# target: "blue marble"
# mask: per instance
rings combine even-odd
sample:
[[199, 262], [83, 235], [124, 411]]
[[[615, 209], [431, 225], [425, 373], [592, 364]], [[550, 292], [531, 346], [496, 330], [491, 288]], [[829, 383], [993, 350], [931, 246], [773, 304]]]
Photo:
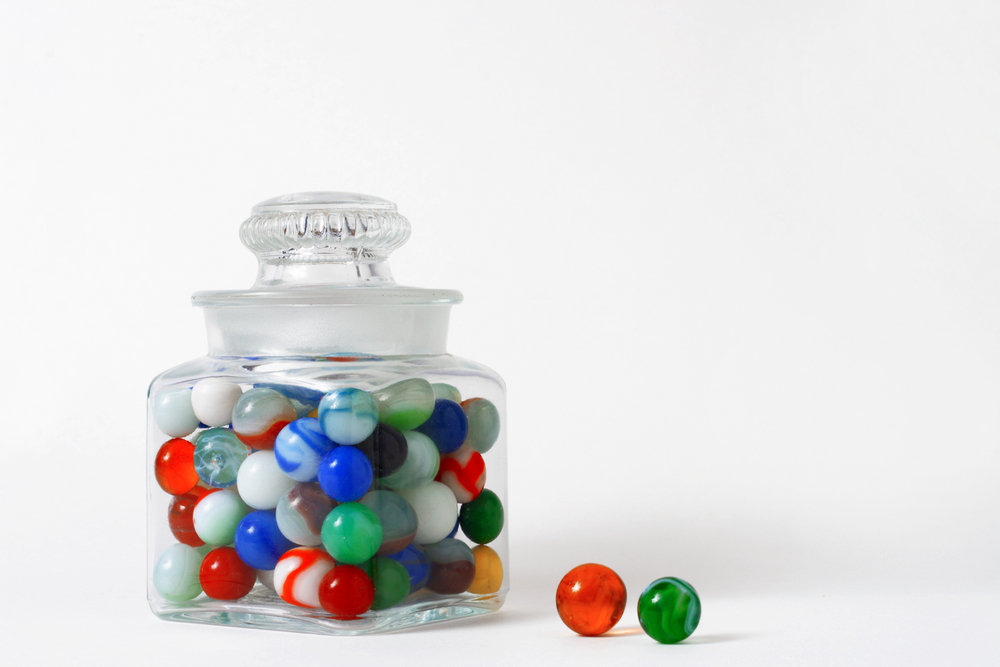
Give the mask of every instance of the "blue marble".
[[410, 593], [416, 592], [425, 586], [430, 576], [431, 565], [430, 560], [425, 550], [418, 545], [412, 544], [397, 553], [384, 556], [402, 564], [410, 577]]
[[373, 467], [367, 456], [359, 448], [351, 446], [342, 446], [335, 448], [324, 457], [319, 466], [318, 481], [322, 489], [328, 496], [341, 503], [358, 501], [371, 487], [374, 477]]
[[246, 515], [237, 526], [235, 537], [235, 548], [241, 560], [252, 568], [262, 570], [273, 570], [282, 555], [297, 545], [283, 535], [278, 527], [275, 510], [258, 510]]
[[248, 456], [249, 450], [233, 431], [227, 428], [212, 428], [199, 434], [195, 440], [194, 467], [200, 479], [206, 484], [215, 488], [227, 488], [236, 483], [239, 468]]
[[337, 445], [322, 432], [318, 419], [312, 418], [302, 418], [288, 424], [279, 433], [275, 441], [274, 450], [275, 458], [279, 468], [290, 478], [299, 482], [316, 482], [321, 461]]
[[317, 408], [324, 395], [323, 391], [304, 386], [298, 385], [275, 383], [256, 383], [253, 388], [267, 388], [279, 392], [291, 400], [299, 403], [303, 406], [310, 406], [308, 412]]
[[355, 445], [362, 442], [371, 435], [379, 421], [379, 410], [375, 399], [367, 392], [354, 388], [332, 390], [321, 399], [318, 409], [318, 417], [324, 433], [333, 441], [342, 445]]
[[468, 420], [462, 406], [458, 403], [451, 400], [439, 398], [435, 400], [433, 412], [426, 422], [419, 426], [416, 430], [430, 437], [442, 454], [452, 453], [461, 447], [468, 433]]

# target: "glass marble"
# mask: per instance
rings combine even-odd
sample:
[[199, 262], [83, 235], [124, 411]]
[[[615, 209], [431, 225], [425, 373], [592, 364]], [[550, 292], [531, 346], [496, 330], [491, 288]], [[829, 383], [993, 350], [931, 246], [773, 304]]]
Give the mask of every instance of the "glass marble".
[[378, 404], [378, 412], [380, 421], [405, 432], [414, 429], [424, 423], [433, 413], [435, 401], [434, 391], [429, 382], [420, 378], [411, 378], [390, 385], [371, 394]]
[[395, 606], [408, 596], [410, 592], [410, 577], [406, 569], [401, 563], [386, 557], [377, 557], [357, 566], [366, 572], [371, 580], [374, 588], [373, 610], [387, 609]]
[[371, 609], [374, 598], [374, 588], [371, 580], [363, 570], [353, 565], [338, 565], [327, 573], [320, 583], [318, 595], [321, 607], [339, 620], [352, 620]]
[[240, 521], [235, 534], [235, 547], [241, 559], [254, 569], [273, 570], [281, 556], [296, 545], [282, 535], [277, 524], [274, 510], [258, 510], [248, 514]]
[[191, 391], [191, 402], [194, 413], [201, 423], [209, 427], [223, 427], [231, 424], [233, 409], [244, 390], [237, 384], [221, 378], [206, 378], [196, 382]]
[[316, 482], [320, 462], [336, 445], [324, 433], [320, 426], [319, 420], [314, 418], [301, 418], [292, 422], [279, 432], [274, 445], [274, 452], [279, 467], [290, 478], [299, 482]]
[[356, 501], [338, 505], [325, 519], [321, 531], [322, 543], [330, 554], [339, 562], [354, 565], [367, 561], [376, 554], [382, 542], [383, 530], [378, 518], [372, 510]]
[[227, 488], [236, 483], [238, 472], [240, 467], [249, 454], [247, 447], [236, 435], [233, 431], [225, 428], [212, 428], [199, 434], [194, 443], [195, 447], [193, 461], [195, 469], [200, 479], [209, 486], [217, 488]]
[[206, 543], [198, 537], [194, 527], [193, 518], [194, 508], [201, 498], [211, 492], [215, 492], [218, 490], [196, 486], [185, 494], [177, 495], [172, 499], [168, 508], [168, 525], [173, 535], [180, 543], [195, 547], [200, 547]]
[[440, 453], [436, 446], [427, 436], [416, 431], [407, 431], [403, 433], [407, 443], [407, 455], [403, 464], [396, 472], [381, 479], [381, 483], [385, 486], [395, 490], [405, 490], [422, 486], [434, 480], [440, 465]]
[[274, 570], [274, 587], [279, 596], [287, 602], [298, 606], [316, 608], [320, 607], [319, 594], [320, 583], [326, 574], [335, 567], [335, 562], [323, 549], [315, 547], [299, 547], [287, 551], [279, 560]]
[[442, 455], [438, 472], [435, 481], [443, 483], [451, 489], [459, 503], [468, 503], [474, 500], [483, 490], [486, 480], [486, 469], [485, 462], [481, 454], [470, 447], [464, 445], [451, 454]]
[[458, 594], [467, 591], [475, 576], [475, 558], [470, 548], [462, 541], [452, 538], [446, 538], [437, 543], [424, 546], [431, 563], [431, 570], [427, 588], [439, 594]]
[[408, 446], [405, 436], [395, 428], [384, 424], [379, 424], [371, 436], [355, 446], [366, 455], [373, 466], [374, 471], [377, 478], [385, 478], [398, 470], [403, 466], [408, 454]]
[[701, 608], [699, 596], [693, 587], [684, 580], [674, 577], [665, 577], [652, 582], [641, 594], [638, 604], [638, 615], [641, 627], [650, 637], [663, 644], [673, 644], [684, 640], [694, 632], [700, 622]]
[[292, 403], [298, 413], [302, 416], [317, 409], [321, 400], [326, 392], [310, 387], [301, 385], [282, 383], [255, 383], [253, 388], [264, 388], [276, 391], [289, 399]]
[[154, 464], [154, 472], [156, 480], [162, 489], [172, 495], [178, 495], [186, 493], [198, 484], [199, 477], [194, 465], [194, 445], [185, 439], [173, 438], [162, 445], [158, 451]]
[[240, 496], [247, 505], [257, 510], [268, 510], [275, 509], [281, 498], [296, 485], [296, 481], [285, 475], [278, 465], [274, 452], [270, 450], [261, 450], [253, 453], [245, 460], [238, 471], [237, 486]]
[[294, 407], [287, 397], [272, 389], [260, 387], [255, 387], [242, 394], [233, 408], [232, 424], [233, 430], [245, 444], [254, 449], [272, 449], [278, 433], [288, 424], [297, 419], [298, 415]]
[[436, 482], [431, 482], [421, 487], [400, 491], [400, 494], [413, 509], [416, 514], [418, 522], [418, 527], [413, 541], [418, 544], [425, 545], [439, 542], [446, 538], [454, 525], [458, 512], [458, 505], [454, 495], [450, 488], [443, 484]]
[[474, 594], [489, 594], [496, 593], [501, 587], [503, 580], [503, 565], [499, 555], [491, 547], [484, 545], [478, 545], [471, 550], [475, 561], [475, 576], [467, 591]]
[[273, 593], [277, 593], [274, 583], [274, 570], [256, 570], [257, 579], [262, 585]]
[[583, 636], [597, 636], [610, 630], [620, 619], [625, 609], [627, 596], [625, 585], [619, 576], [607, 566], [591, 563], [575, 567], [562, 578], [556, 591], [556, 607], [562, 621], [573, 631]]
[[318, 472], [318, 482], [326, 494], [338, 502], [344, 503], [357, 501], [370, 489], [374, 478], [373, 467], [365, 453], [353, 446], [341, 446], [333, 449], [321, 461]]
[[500, 429], [500, 413], [492, 402], [484, 398], [473, 398], [460, 403], [468, 419], [468, 433], [464, 444], [483, 454], [489, 451], [497, 441]]
[[194, 432], [199, 426], [199, 421], [193, 410], [191, 400], [191, 390], [187, 388], [180, 388], [161, 392], [152, 398], [151, 407], [152, 415], [158, 427], [165, 435], [175, 438], [182, 438]]
[[306, 546], [317, 546], [321, 544], [321, 530], [324, 519], [338, 503], [326, 495], [317, 483], [300, 483], [283, 496], [276, 509], [276, 518], [279, 529], [286, 538], [299, 545]]
[[366, 494], [359, 502], [373, 511], [382, 526], [383, 536], [382, 541], [376, 555], [382, 556], [399, 552], [412, 542], [417, 533], [418, 521], [417, 515], [413, 508], [400, 494], [387, 490], [374, 490]]
[[430, 576], [430, 561], [424, 548], [418, 545], [411, 544], [398, 553], [387, 555], [386, 558], [393, 560], [402, 565], [409, 575], [410, 583], [410, 593], [416, 592], [425, 586]]
[[328, 438], [341, 445], [355, 445], [363, 441], [372, 434], [379, 420], [379, 407], [374, 398], [365, 391], [354, 388], [345, 388], [332, 391], [323, 396], [318, 408], [318, 418], [324, 432]]
[[446, 399], [460, 404], [462, 400], [460, 391], [453, 385], [445, 383], [432, 383], [432, 388], [434, 393], [435, 399]]
[[203, 543], [220, 546], [230, 544], [234, 541], [236, 529], [240, 522], [250, 511], [235, 491], [227, 489], [213, 492], [202, 497], [195, 505], [192, 514], [192, 521], [195, 532]]
[[235, 549], [228, 547], [218, 547], [207, 554], [202, 561], [199, 574], [200, 584], [203, 590], [208, 597], [219, 600], [235, 600], [246, 596], [253, 588], [257, 579], [256, 571], [244, 563], [239, 557]]
[[442, 454], [447, 454], [453, 452], [461, 447], [466, 438], [468, 431], [468, 421], [463, 408], [459, 403], [446, 399], [436, 399], [433, 412], [429, 418], [416, 429], [431, 438]]
[[485, 488], [474, 501], [463, 504], [459, 513], [459, 519], [462, 531], [469, 539], [478, 544], [488, 544], [497, 538], [502, 530], [504, 522], [504, 511], [499, 497], [492, 491]]
[[173, 544], [165, 549], [158, 559], [153, 572], [153, 581], [154, 587], [161, 597], [172, 602], [181, 602], [193, 599], [202, 592], [199, 575], [200, 568], [203, 556], [193, 547], [183, 544]]

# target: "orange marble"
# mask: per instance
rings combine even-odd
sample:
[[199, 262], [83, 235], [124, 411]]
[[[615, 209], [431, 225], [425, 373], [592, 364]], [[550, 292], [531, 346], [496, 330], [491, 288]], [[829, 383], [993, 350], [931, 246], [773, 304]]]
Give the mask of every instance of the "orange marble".
[[602, 634], [613, 628], [620, 619], [625, 609], [627, 595], [624, 583], [614, 571], [605, 566], [591, 563], [578, 566], [565, 575], [559, 584], [556, 595], [556, 604], [561, 620], [574, 632], [586, 636], [594, 636]]

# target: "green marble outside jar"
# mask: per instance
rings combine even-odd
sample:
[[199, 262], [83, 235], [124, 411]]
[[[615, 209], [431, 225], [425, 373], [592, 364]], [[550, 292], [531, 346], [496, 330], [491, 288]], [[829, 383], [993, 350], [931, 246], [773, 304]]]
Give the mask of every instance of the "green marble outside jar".
[[671, 644], [679, 642], [690, 636], [698, 626], [701, 614], [701, 605], [698, 595], [692, 586], [683, 580], [673, 577], [667, 577], [656, 580], [647, 587], [640, 596], [638, 604], [638, 614], [641, 626], [648, 635], [660, 643]]

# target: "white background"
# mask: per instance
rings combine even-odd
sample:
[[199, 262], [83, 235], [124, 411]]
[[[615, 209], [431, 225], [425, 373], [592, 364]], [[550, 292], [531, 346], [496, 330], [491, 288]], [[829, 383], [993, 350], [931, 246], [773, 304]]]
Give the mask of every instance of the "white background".
[[[308, 3], [304, 2], [6, 2], [0, 9], [0, 186], [3, 204], [3, 433], [0, 652], [6, 664], [560, 664], [574, 664], [994, 665], [1000, 662], [1000, 261], [1000, 6], [995, 2], [731, 2]], [[254, 203], [278, 194], [318, 188], [362, 192], [394, 200], [413, 225], [412, 239], [391, 261], [402, 284], [461, 289], [467, 301], [453, 311], [450, 350], [493, 366], [508, 382], [512, 590], [507, 606], [495, 616], [376, 638], [341, 639], [163, 623], [152, 616], [144, 598], [144, 391], [155, 373], [205, 352], [201, 316], [187, 300], [193, 290], [249, 287], [256, 265], [235, 234]], [[600, 640], [578, 639], [558, 622], [552, 598], [562, 573], [587, 560], [604, 562], [624, 577], [631, 599], [618, 631]], [[703, 624], [685, 646], [660, 646], [639, 632], [634, 603], [645, 584], [667, 574], [687, 578], [703, 595]]]

